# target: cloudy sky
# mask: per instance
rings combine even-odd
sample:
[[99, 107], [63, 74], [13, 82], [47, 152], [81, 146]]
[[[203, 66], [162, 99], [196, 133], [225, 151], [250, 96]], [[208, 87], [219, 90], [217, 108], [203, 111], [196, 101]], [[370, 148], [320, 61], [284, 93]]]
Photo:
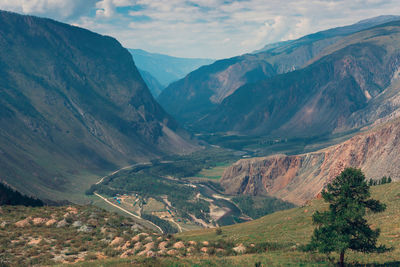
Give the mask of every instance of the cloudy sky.
[[127, 48], [141, 48], [149, 51], [184, 57], [193, 57], [224, 58], [250, 52], [262, 47], [268, 43], [297, 38], [309, 33], [333, 27], [351, 24], [360, 20], [376, 16], [389, 14], [400, 15], [400, 7], [399, 0], [17, 0], [16, 0], [0, 0], [0, 9], [47, 17], [86, 28], [102, 34], [110, 35], [118, 39]]

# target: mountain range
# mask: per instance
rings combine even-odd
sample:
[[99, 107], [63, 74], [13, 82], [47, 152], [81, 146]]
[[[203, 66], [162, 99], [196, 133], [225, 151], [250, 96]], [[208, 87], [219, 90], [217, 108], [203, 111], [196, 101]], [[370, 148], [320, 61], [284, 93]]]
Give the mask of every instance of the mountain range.
[[52, 20], [0, 11], [0, 104], [0, 179], [26, 194], [52, 199], [65, 199], [63, 194], [80, 192], [89, 186], [94, 173], [99, 174], [134, 162], [147, 160], [167, 154], [189, 152], [195, 150], [196, 146], [185, 131], [181, 130], [175, 120], [167, 114], [153, 98], [135, 65], [130, 53], [114, 38], [100, 35], [84, 29], [57, 22]]
[[[147, 84], [156, 98], [161, 92], [161, 91], [171, 83], [185, 77], [189, 73], [204, 65], [208, 65], [216, 61], [212, 59], [192, 58], [185, 58], [175, 57], [163, 54], [151, 53], [141, 49], [127, 49], [132, 55], [136, 65], [142, 74], [144, 72], [146, 77], [152, 76], [151, 79], [155, 80], [160, 84], [155, 86], [153, 81]], [[147, 78], [146, 82], [151, 78]]]
[[[229, 132], [248, 135], [266, 135], [282, 137], [318, 135], [329, 134], [363, 126], [387, 114], [394, 107], [387, 102], [389, 97], [380, 94], [390, 87], [395, 87], [398, 63], [398, 50], [396, 46], [398, 41], [399, 17], [393, 16], [385, 16], [359, 22], [353, 25], [329, 30], [309, 35], [293, 41], [282, 42], [264, 49], [260, 52], [218, 61], [211, 65], [202, 67], [188, 75], [183, 79], [172, 84], [159, 96], [158, 100], [166, 110], [189, 128], [201, 132]], [[391, 106], [381, 111], [378, 116], [371, 105]]]

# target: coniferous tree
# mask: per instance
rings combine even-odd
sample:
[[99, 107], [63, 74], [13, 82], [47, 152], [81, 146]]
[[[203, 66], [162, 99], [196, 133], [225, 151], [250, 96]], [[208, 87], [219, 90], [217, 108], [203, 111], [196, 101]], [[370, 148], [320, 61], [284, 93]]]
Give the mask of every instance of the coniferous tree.
[[38, 206], [42, 206], [44, 205], [42, 201], [38, 199], [23, 195], [17, 191], [16, 191], [12, 189], [8, 186], [2, 183], [0, 183], [0, 205], [19, 205], [32, 206], [34, 207]]
[[387, 251], [386, 247], [381, 245], [377, 247], [377, 239], [381, 230], [372, 230], [365, 219], [367, 208], [375, 213], [384, 211], [386, 206], [378, 201], [370, 198], [370, 192], [364, 175], [360, 169], [346, 168], [322, 193], [323, 199], [330, 204], [328, 211], [322, 212], [317, 211], [313, 215], [313, 221], [317, 226], [310, 242], [305, 249], [312, 251], [317, 250], [322, 253], [327, 253], [336, 252], [340, 254], [340, 266], [344, 266], [344, 260], [345, 252], [349, 249], [366, 253], [375, 252], [379, 253]]
[[369, 180], [369, 184], [367, 185], [372, 186], [374, 185], [374, 182], [372, 178]]

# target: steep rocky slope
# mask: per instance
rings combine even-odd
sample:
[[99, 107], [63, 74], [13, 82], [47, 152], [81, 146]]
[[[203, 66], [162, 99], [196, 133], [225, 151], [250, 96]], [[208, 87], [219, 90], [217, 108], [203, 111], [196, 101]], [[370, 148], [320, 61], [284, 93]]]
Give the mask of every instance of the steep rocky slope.
[[217, 131], [235, 131], [244, 134], [272, 135], [282, 137], [305, 136], [314, 136], [344, 131], [369, 124], [393, 111], [389, 108], [383, 109], [377, 114], [372, 105], [382, 106], [387, 104], [388, 97], [383, 97], [388, 94], [394, 96], [398, 95], [398, 72], [400, 65], [400, 21], [382, 25], [350, 35], [344, 38], [337, 44], [326, 48], [325, 55], [303, 69], [280, 75], [270, 79], [247, 85], [237, 89], [235, 93], [228, 97], [212, 112], [195, 123], [195, 129], [207, 129], [212, 132]]
[[148, 72], [144, 70], [138, 69], [142, 77], [149, 89], [153, 96], [154, 97], [156, 98], [161, 93], [164, 88], [155, 77]]
[[[165, 109], [179, 120], [190, 126], [194, 124], [195, 128], [199, 129], [203, 129], [204, 125], [197, 127], [197, 121], [205, 116], [214, 114], [219, 111], [214, 110], [222, 103], [224, 99], [232, 95], [242, 86], [267, 79], [276, 75], [286, 73], [303, 67], [307, 62], [321, 54], [328, 47], [336, 43], [343, 38], [358, 31], [389, 21], [392, 21], [400, 18], [395, 16], [383, 16], [360, 22], [349, 26], [336, 28], [305, 36], [299, 39], [270, 45], [254, 54], [248, 54], [228, 59], [218, 61], [211, 65], [204, 67], [192, 72], [183, 79], [176, 82], [167, 87], [158, 99]], [[205, 128], [212, 131], [215, 128]]]
[[233, 93], [239, 87], [248, 82], [254, 82], [266, 78], [274, 76], [276, 73], [271, 64], [265, 61], [263, 57], [248, 54], [243, 56], [218, 61], [211, 65], [202, 67], [186, 76], [185, 78], [173, 83], [164, 90], [157, 99], [166, 110], [182, 122], [190, 124], [200, 119], [211, 111], [216, 106], [222, 102], [225, 98]]
[[47, 198], [63, 198], [62, 192], [68, 192], [71, 187], [82, 191], [88, 185], [80, 174], [86, 173], [101, 172], [137, 161], [145, 160], [166, 153], [190, 152], [196, 147], [176, 132], [180, 132], [177, 123], [155, 102], [137, 70], [129, 52], [120, 45], [115, 39], [51, 20], [0, 11], [0, 94], [0, 178], [24, 193]]
[[225, 171], [221, 179], [221, 185], [225, 188], [227, 193], [234, 194], [249, 194], [253, 195], [266, 194], [273, 196], [298, 204], [302, 204], [318, 195], [324, 186], [335, 177], [346, 167], [352, 167], [361, 168], [365, 173], [367, 178], [380, 178], [385, 175], [390, 176], [395, 180], [400, 180], [400, 162], [398, 156], [400, 152], [400, 120], [399, 119], [377, 126], [373, 129], [359, 134], [345, 142], [316, 152], [293, 156], [277, 155], [262, 158], [242, 159], [234, 164]]

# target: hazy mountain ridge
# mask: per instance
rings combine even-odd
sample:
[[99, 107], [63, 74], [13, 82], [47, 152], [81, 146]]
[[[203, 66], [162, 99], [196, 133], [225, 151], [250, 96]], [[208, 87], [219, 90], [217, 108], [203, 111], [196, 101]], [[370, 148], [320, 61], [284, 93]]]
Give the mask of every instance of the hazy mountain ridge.
[[173, 131], [180, 131], [177, 124], [154, 100], [135, 66], [131, 56], [115, 39], [51, 20], [0, 11], [0, 27], [0, 95], [0, 119], [2, 126], [0, 130], [0, 152], [1, 178], [25, 193], [52, 198], [63, 197], [57, 192], [67, 191], [69, 187], [79, 190], [88, 185], [79, 180], [74, 180], [81, 172], [106, 170], [139, 160], [147, 159], [166, 153], [178, 153], [192, 150], [196, 147]]
[[[343, 39], [345, 37], [361, 30], [375, 26], [383, 21], [390, 21], [396, 19], [396, 16], [385, 16], [376, 18], [345, 27], [337, 28], [305, 36], [297, 40], [284, 42], [272, 46], [269, 50], [252, 55], [245, 55], [225, 60], [218, 61], [211, 65], [200, 69], [193, 72], [183, 79], [177, 82], [172, 84], [159, 96], [158, 100], [169, 113], [175, 116], [180, 121], [192, 126], [197, 130], [203, 127], [203, 123], [197, 121], [207, 116], [213, 116], [218, 113], [223, 105], [223, 101], [234, 96], [239, 88], [244, 87], [250, 87], [252, 83], [263, 82], [279, 74], [283, 74], [303, 67], [311, 60], [321, 54], [331, 46]], [[173, 104], [173, 100], [179, 98], [178, 106]], [[206, 128], [205, 131], [214, 131], [214, 129]], [[228, 131], [234, 131], [235, 127], [231, 127]]]
[[[377, 112], [368, 108], [380, 94], [385, 94], [385, 90], [395, 81], [393, 77], [398, 70], [400, 53], [397, 44], [400, 37], [400, 22], [392, 23], [356, 33], [344, 38], [340, 47], [303, 69], [284, 74], [256, 83], [246, 85], [238, 89], [235, 93], [228, 97], [214, 110], [194, 124], [194, 129], [214, 132], [235, 131], [240, 133], [281, 136], [304, 136], [329, 134], [333, 132], [343, 131], [362, 126], [373, 122], [373, 119], [367, 121], [363, 119]], [[358, 111], [362, 118], [355, 122], [353, 118]], [[386, 101], [379, 101], [381, 106]], [[372, 113], [365, 113], [368, 109]], [[380, 115], [387, 115], [384, 111]], [[380, 116], [373, 116], [375, 120]]]
[[[257, 81], [261, 75], [264, 78], [271, 77], [276, 74], [272, 66], [267, 62], [257, 56], [251, 54], [219, 61], [209, 66], [204, 66], [186, 76], [185, 78], [173, 83], [165, 89], [158, 98], [161, 105], [180, 121], [189, 123], [194, 122], [206, 115], [218, 105], [225, 98], [230, 95], [238, 88], [248, 81]], [[249, 72], [245, 69], [251, 66]]]
[[148, 72], [140, 69], [138, 69], [142, 77], [149, 89], [153, 96], [154, 97], [156, 98], [161, 93], [164, 88], [155, 77]]
[[215, 60], [211, 59], [195, 58], [182, 58], [170, 56], [162, 54], [155, 53], [151, 53], [141, 49], [127, 49], [132, 55], [134, 59], [135, 63], [138, 68], [148, 72], [159, 81], [159, 82], [164, 88], [170, 84], [170, 83], [182, 78], [192, 71], [204, 65], [212, 64]]

